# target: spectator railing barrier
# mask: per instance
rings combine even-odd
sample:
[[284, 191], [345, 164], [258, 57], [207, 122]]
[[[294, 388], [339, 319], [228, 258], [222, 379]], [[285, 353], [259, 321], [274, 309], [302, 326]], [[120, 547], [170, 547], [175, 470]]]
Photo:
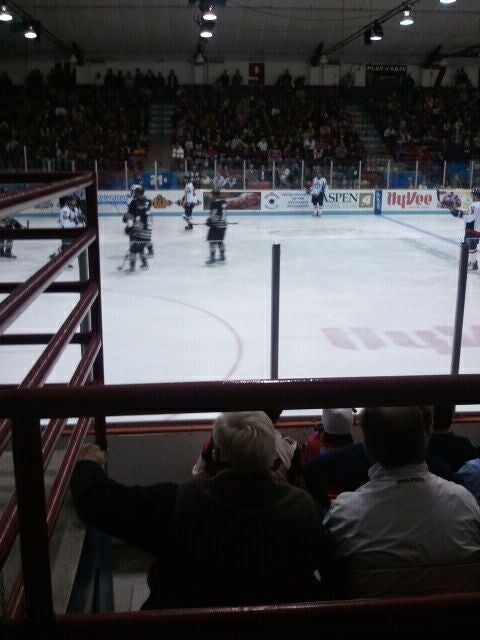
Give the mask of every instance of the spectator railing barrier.
[[[104, 631], [111, 638], [116, 627], [116, 618], [92, 615], [84, 619], [53, 614], [47, 536], [38, 534], [49, 527], [45, 514], [45, 500], [39, 422], [41, 417], [64, 418], [71, 416], [86, 417], [100, 414], [107, 416], [259, 409], [266, 405], [295, 409], [322, 407], [397, 405], [412, 404], [474, 404], [480, 396], [480, 375], [446, 375], [442, 376], [408, 376], [394, 377], [220, 382], [74, 387], [54, 386], [42, 388], [0, 390], [0, 401], [3, 414], [12, 420], [15, 467], [27, 619], [30, 623], [51, 629], [52, 637], [61, 629], [77, 629], [89, 624], [97, 630], [97, 623], [112, 627]], [[425, 598], [377, 600], [339, 603], [339, 602], [264, 608], [256, 607], [216, 611], [206, 610], [191, 612], [165, 612], [134, 614], [140, 626], [152, 626], [151, 631], [170, 630], [172, 619], [176, 619], [180, 628], [193, 630], [198, 617], [212, 615], [212, 620], [233, 621], [237, 619], [240, 626], [258, 623], [263, 629], [276, 624], [283, 615], [292, 623], [312, 625], [315, 617], [318, 625], [330, 627], [340, 623], [339, 617], [343, 605], [346, 618], [341, 624], [349, 626], [352, 622], [379, 625], [386, 611], [400, 625], [404, 616], [415, 616], [420, 602], [426, 607], [425, 614], [429, 620], [435, 611], [451, 612], [452, 619], [458, 608], [463, 611], [463, 624], [468, 619], [480, 621], [480, 593], [463, 596], [448, 595]], [[49, 504], [61, 500], [61, 491], [65, 492], [73, 465], [87, 431], [87, 421], [81, 419], [68, 451], [68, 466], [50, 494]], [[14, 620], [22, 610], [17, 603], [12, 603], [7, 610]], [[302, 611], [307, 612], [311, 622], [306, 623], [301, 616]], [[365, 620], [366, 610], [370, 612], [370, 621]], [[124, 614], [122, 620], [132, 621]]]
[[[69, 343], [81, 345], [82, 355], [67, 388], [88, 382], [103, 383], [102, 329], [99, 274], [97, 193], [94, 174], [25, 174], [0, 175], [0, 182], [24, 185], [24, 189], [11, 195], [7, 193], [0, 201], [0, 218], [23, 209], [26, 203], [30, 205], [80, 189], [85, 188], [88, 226], [80, 230], [56, 230], [36, 229], [2, 230], [2, 237], [26, 240], [30, 239], [71, 238], [72, 244], [23, 283], [0, 282], [0, 292], [10, 294], [0, 304], [0, 345], [17, 344], [46, 344], [44, 351], [19, 385], [22, 389], [37, 388], [43, 385]], [[83, 439], [93, 422], [92, 418], [82, 418], [78, 423], [45, 507], [44, 481], [43, 474], [47, 467], [66, 423], [66, 419], [51, 419], [45, 428], [39, 429], [39, 422], [27, 445], [26, 457], [34, 450], [37, 455], [34, 464], [40, 464], [37, 490], [44, 496], [40, 502], [31, 499], [32, 511], [37, 506], [42, 516], [39, 523], [31, 526], [19, 517], [19, 506], [22, 502], [21, 494], [24, 483], [19, 479], [23, 471], [28, 474], [29, 464], [22, 468], [14, 452], [14, 462], [16, 478], [16, 495], [12, 496], [0, 518], [0, 572], [13, 546], [19, 528], [28, 532], [21, 540], [21, 551], [24, 558], [36, 551], [32, 538], [48, 541], [52, 534], [68, 484], [65, 477], [72, 464], [71, 457], [79, 438]], [[43, 293], [80, 293], [78, 302], [55, 334], [14, 333], [9, 335], [4, 333], [34, 300]], [[4, 451], [12, 436], [12, 450], [24, 449], [19, 430], [11, 432], [11, 422], [3, 412], [0, 418], [0, 454]], [[54, 279], [77, 257], [80, 265], [80, 281], [55, 283]], [[23, 605], [23, 583], [19, 577], [10, 596], [6, 612], [21, 612]], [[98, 439], [105, 441], [105, 419], [98, 414], [95, 424]], [[39, 557], [39, 567], [44, 559], [48, 566], [48, 558]], [[49, 589], [43, 591], [48, 603]], [[31, 183], [49, 183], [31, 187]]]
[[[311, 180], [314, 167], [320, 167], [331, 188], [342, 189], [376, 188], [391, 189], [415, 189], [445, 187], [470, 189], [474, 185], [480, 183], [480, 161], [458, 162], [435, 160], [397, 160], [387, 157], [368, 156], [360, 160], [319, 159], [286, 157], [279, 160], [260, 159], [256, 157], [241, 159], [223, 155], [216, 157], [187, 158], [180, 167], [164, 166], [154, 157], [145, 158], [143, 169], [137, 169], [126, 161], [120, 169], [104, 170], [96, 159], [71, 162], [69, 167], [73, 173], [77, 170], [97, 172], [98, 176], [98, 188], [104, 190], [128, 190], [136, 175], [142, 175], [145, 188], [164, 190], [182, 188], [185, 174], [193, 174], [198, 188], [211, 188], [218, 182], [223, 188], [244, 190], [259, 189], [273, 189], [278, 190], [303, 188], [306, 181]], [[281, 176], [282, 168], [289, 168], [288, 178]], [[46, 173], [56, 170], [54, 162]]]

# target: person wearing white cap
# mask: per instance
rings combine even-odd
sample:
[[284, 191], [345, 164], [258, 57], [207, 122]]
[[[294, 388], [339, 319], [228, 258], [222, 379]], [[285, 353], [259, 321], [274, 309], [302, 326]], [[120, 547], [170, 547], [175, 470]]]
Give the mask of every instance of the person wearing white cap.
[[306, 461], [318, 455], [322, 455], [332, 450], [338, 449], [353, 443], [353, 439], [351, 434], [351, 430], [353, 423], [353, 410], [350, 408], [336, 408], [332, 409], [324, 409], [322, 415], [322, 423], [308, 439], [307, 444]]

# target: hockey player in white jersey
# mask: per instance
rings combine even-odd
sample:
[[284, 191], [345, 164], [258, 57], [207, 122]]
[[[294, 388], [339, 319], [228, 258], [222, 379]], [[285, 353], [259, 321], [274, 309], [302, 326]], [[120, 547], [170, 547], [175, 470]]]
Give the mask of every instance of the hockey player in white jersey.
[[193, 207], [198, 204], [195, 187], [191, 177], [187, 176], [185, 179], [184, 195], [182, 200], [184, 208], [184, 218], [187, 223], [184, 230], [192, 230], [193, 226], [191, 221], [193, 212]]
[[468, 209], [464, 211], [457, 209], [450, 209], [450, 212], [456, 217], [464, 218], [465, 226], [465, 241], [468, 245], [469, 249], [468, 270], [474, 271], [478, 270], [477, 250], [480, 234], [480, 187], [476, 186], [472, 188], [472, 202]]
[[478, 270], [477, 250], [480, 234], [480, 187], [476, 186], [472, 190], [472, 197], [473, 201], [467, 211], [463, 213], [463, 219], [466, 225], [466, 240], [469, 246], [469, 251], [468, 270]]
[[127, 207], [128, 207], [135, 196], [135, 192], [138, 190], [143, 190], [143, 183], [141, 177], [142, 176], [136, 175], [134, 178], [134, 182], [130, 185], [129, 190], [127, 196]]
[[[66, 198], [59, 214], [58, 225], [64, 229], [75, 228], [85, 225], [85, 218], [78, 205], [80, 200], [78, 198], [74, 193]], [[72, 240], [64, 238], [63, 237], [61, 245], [56, 252], [50, 255], [50, 258], [54, 258], [67, 249], [72, 244]], [[72, 268], [72, 265], [68, 265], [68, 268]]]
[[313, 208], [313, 216], [321, 217], [326, 191], [328, 187], [327, 180], [322, 176], [321, 176], [319, 171], [316, 171], [313, 179], [310, 186], [307, 190], [307, 193], [311, 194], [311, 200]]

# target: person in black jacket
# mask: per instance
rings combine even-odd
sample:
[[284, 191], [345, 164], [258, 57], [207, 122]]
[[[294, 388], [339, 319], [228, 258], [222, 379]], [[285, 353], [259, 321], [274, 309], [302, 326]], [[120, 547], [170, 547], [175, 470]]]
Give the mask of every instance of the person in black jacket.
[[[17, 256], [12, 253], [13, 243], [13, 239], [6, 239], [0, 238], [0, 257], [3, 257], [13, 259]], [[7, 229], [18, 229], [22, 228], [22, 224], [20, 223], [14, 218], [10, 216], [6, 216], [8, 217], [0, 218], [0, 228]]]
[[247, 605], [318, 600], [324, 596], [326, 566], [329, 552], [318, 508], [308, 493], [287, 483], [275, 481], [269, 471], [275, 457], [275, 429], [269, 417], [262, 410], [220, 414], [213, 426], [214, 455], [224, 466], [214, 477], [194, 480], [179, 484], [164, 482], [148, 486], [125, 486], [109, 478], [99, 464], [105, 456], [96, 444], [88, 446], [81, 451], [71, 479], [70, 487], [77, 513], [84, 522], [155, 555], [158, 559], [149, 571], [150, 594], [142, 609]]
[[135, 272], [137, 254], [141, 262], [140, 266], [143, 270], [148, 268], [148, 264], [145, 252], [151, 244], [152, 228], [149, 212], [151, 205], [151, 201], [144, 196], [143, 188], [137, 188], [134, 192], [134, 196], [128, 207], [128, 211], [123, 220], [126, 224], [125, 231], [130, 238], [130, 246], [129, 257], [130, 265], [129, 272]]
[[207, 236], [207, 241], [209, 242], [210, 256], [205, 264], [213, 264], [215, 261], [216, 248], [218, 248], [219, 254], [218, 261], [225, 261], [225, 250], [224, 239], [227, 225], [226, 216], [227, 203], [221, 196], [220, 190], [214, 189], [212, 192], [212, 198], [210, 206], [210, 214], [205, 224], [210, 227]]

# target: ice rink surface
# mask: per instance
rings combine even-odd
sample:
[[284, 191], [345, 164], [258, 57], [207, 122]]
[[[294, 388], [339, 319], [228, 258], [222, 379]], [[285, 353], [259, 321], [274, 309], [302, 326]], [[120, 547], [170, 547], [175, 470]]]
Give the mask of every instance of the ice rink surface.
[[[459, 256], [464, 224], [447, 214], [347, 215], [325, 213], [321, 219], [306, 214], [265, 216], [230, 215], [226, 238], [226, 262], [207, 266], [206, 227], [199, 225], [186, 232], [181, 217], [154, 217], [153, 227], [154, 257], [148, 260], [149, 269], [131, 274], [118, 269], [129, 246], [120, 216], [100, 218], [105, 374], [106, 383], [166, 382], [269, 378], [270, 370], [272, 244], [281, 244], [279, 378], [441, 374], [450, 373], [452, 335], [454, 326]], [[9, 332], [48, 332], [57, 330], [77, 300], [76, 295], [44, 294], [10, 327]], [[468, 274], [460, 373], [478, 373], [480, 366], [480, 272]], [[15, 242], [16, 260], [0, 260], [1, 281], [22, 281], [40, 268], [59, 241]], [[0, 347], [0, 383], [20, 383], [42, 347]], [[67, 382], [77, 364], [74, 345], [63, 354], [48, 382]], [[56, 226], [56, 219], [29, 217], [31, 227]], [[78, 265], [62, 274], [60, 280], [78, 279]], [[195, 216], [194, 222], [203, 223], [206, 216]]]

